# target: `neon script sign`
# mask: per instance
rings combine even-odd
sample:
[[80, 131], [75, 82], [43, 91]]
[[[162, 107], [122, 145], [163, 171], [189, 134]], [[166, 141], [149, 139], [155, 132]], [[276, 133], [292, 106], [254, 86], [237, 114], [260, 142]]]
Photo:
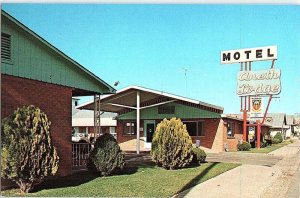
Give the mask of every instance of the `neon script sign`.
[[239, 96], [268, 95], [278, 95], [281, 91], [281, 84], [280, 80], [281, 72], [279, 69], [269, 69], [271, 70], [251, 71], [242, 71], [238, 72], [237, 77], [238, 81], [237, 90], [237, 95]]

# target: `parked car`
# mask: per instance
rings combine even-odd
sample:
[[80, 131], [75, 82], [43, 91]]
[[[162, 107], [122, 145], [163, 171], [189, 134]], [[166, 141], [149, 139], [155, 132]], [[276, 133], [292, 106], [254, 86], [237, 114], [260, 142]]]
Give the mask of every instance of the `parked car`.
[[72, 142], [83, 143], [89, 143], [90, 141], [89, 135], [85, 133], [75, 132], [75, 130], [72, 130]]

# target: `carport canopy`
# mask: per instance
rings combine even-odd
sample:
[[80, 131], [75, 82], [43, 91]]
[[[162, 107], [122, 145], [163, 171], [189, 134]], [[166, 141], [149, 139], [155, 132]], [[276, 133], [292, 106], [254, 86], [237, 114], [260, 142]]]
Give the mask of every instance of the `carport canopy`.
[[137, 130], [136, 135], [137, 135], [136, 140], [137, 138], [136, 150], [138, 154], [140, 150], [139, 140], [140, 138], [139, 128], [140, 124], [140, 110], [173, 102], [178, 101], [185, 102], [197, 107], [221, 114], [222, 114], [224, 108], [217, 106], [213, 105], [203, 102], [171, 94], [161, 91], [154, 90], [138, 86], [130, 86], [120, 90], [113, 94], [102, 96], [99, 102], [99, 97], [96, 102], [96, 100], [88, 102], [78, 106], [77, 108], [82, 109], [95, 110], [95, 102], [100, 106], [100, 110], [106, 112], [111, 112], [120, 113], [125, 112], [129, 110], [136, 110], [137, 114], [136, 115]]

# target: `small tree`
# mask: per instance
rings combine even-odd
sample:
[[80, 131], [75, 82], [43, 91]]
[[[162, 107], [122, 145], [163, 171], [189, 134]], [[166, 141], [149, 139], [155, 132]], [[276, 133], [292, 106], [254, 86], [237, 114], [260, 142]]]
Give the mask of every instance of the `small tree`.
[[122, 169], [124, 168], [125, 162], [124, 155], [121, 150], [115, 138], [110, 134], [105, 134], [98, 137], [96, 141], [93, 149], [90, 154], [90, 160], [89, 158], [90, 165], [95, 167], [97, 171], [99, 171], [103, 176], [107, 176], [112, 174], [115, 170]]
[[27, 107], [19, 108], [10, 116], [2, 120], [2, 140], [2, 146], [1, 155], [2, 159], [1, 164], [1, 177], [15, 181], [20, 188], [21, 192], [26, 193], [33, 189], [34, 185], [41, 182], [47, 175], [53, 175], [57, 172], [59, 159], [55, 148], [52, 143], [51, 136], [49, 130], [50, 124], [45, 113], [38, 108], [31, 105]]
[[238, 143], [237, 146], [237, 150], [240, 151], [249, 151], [251, 148], [251, 144], [247, 142], [242, 142], [244, 143]]
[[[279, 140], [279, 144], [280, 143], [283, 141], [283, 137], [281, 133], [279, 132], [278, 131], [274, 137], [275, 138]], [[276, 143], [275, 142], [275, 144], [276, 144]]]
[[195, 162], [199, 164], [200, 165], [202, 163], [204, 163], [207, 155], [206, 155], [205, 151], [197, 147], [193, 147], [192, 149], [193, 157], [193, 162]]
[[184, 167], [191, 162], [193, 157], [192, 152], [192, 140], [188, 133], [186, 129], [186, 125], [183, 124], [180, 119], [173, 118], [170, 120], [165, 119], [160, 123], [158, 124], [153, 138], [152, 144], [151, 155], [152, 159], [156, 164], [160, 165], [166, 169], [175, 169]]

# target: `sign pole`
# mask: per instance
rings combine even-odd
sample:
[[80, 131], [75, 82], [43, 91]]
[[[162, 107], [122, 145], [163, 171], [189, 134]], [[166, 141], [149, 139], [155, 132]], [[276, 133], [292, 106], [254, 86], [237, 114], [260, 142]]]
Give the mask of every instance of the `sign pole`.
[[245, 108], [243, 111], [243, 141], [246, 142], [247, 125], [246, 127], [247, 124], [247, 112]]
[[260, 139], [261, 133], [261, 124], [259, 120], [256, 121], [257, 125], [257, 148], [260, 149], [260, 141], [261, 137]]

